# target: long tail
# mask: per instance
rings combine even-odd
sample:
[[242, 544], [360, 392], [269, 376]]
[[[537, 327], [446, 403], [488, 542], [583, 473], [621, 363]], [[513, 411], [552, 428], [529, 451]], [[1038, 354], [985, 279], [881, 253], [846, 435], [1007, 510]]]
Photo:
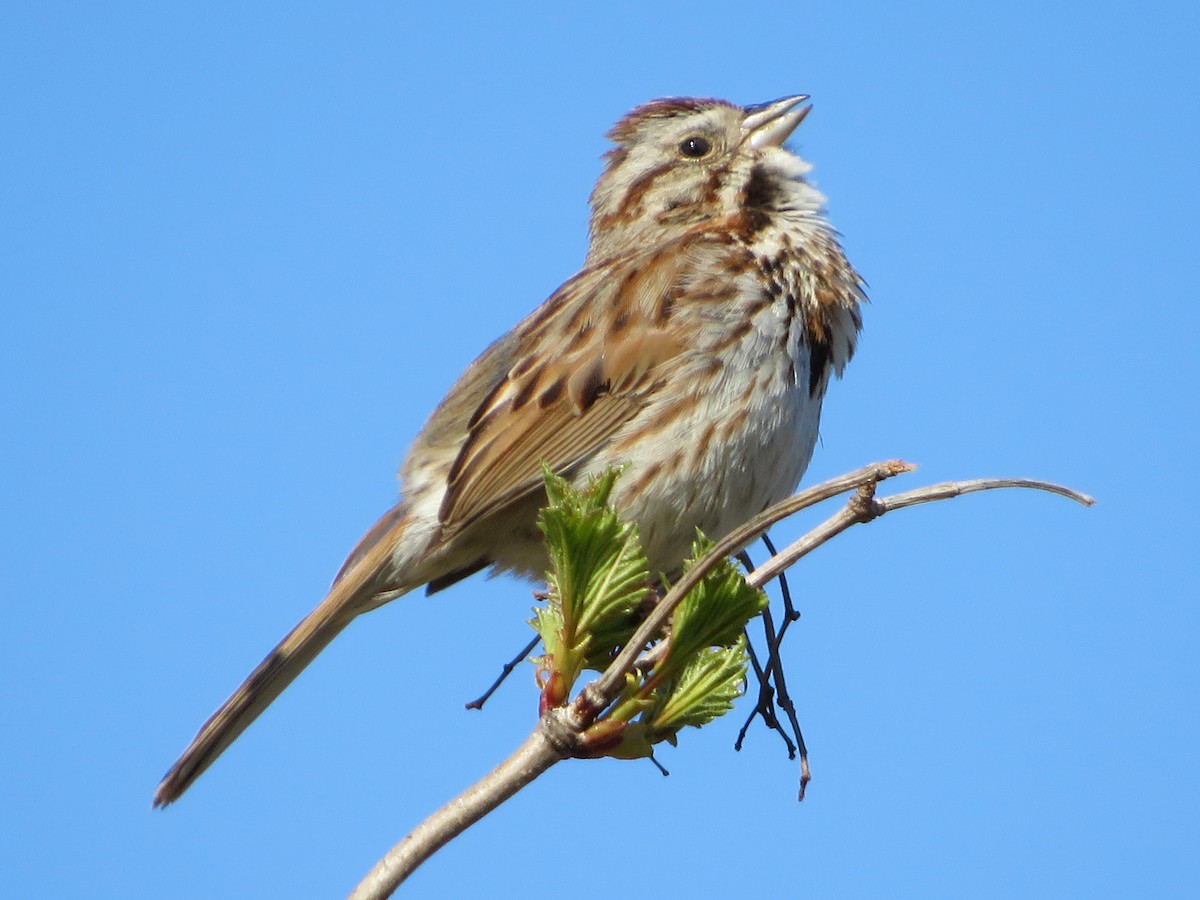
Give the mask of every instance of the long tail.
[[205, 723], [187, 748], [162, 779], [155, 793], [153, 806], [162, 807], [178, 799], [188, 788], [358, 614], [379, 605], [381, 592], [395, 597], [416, 585], [398, 585], [390, 578], [392, 537], [403, 527], [394, 509], [386, 529], [374, 528], [354, 552], [324, 600], [275, 647], [240, 686]]

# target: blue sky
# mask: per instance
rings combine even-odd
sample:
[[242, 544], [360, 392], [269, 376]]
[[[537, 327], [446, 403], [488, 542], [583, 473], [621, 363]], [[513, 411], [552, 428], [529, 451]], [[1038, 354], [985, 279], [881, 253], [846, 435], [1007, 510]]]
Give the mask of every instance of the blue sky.
[[[527, 672], [513, 679], [482, 715], [462, 709], [528, 635], [529, 586], [476, 578], [432, 599], [410, 596], [356, 623], [173, 809], [150, 811], [155, 782], [212, 709], [320, 596], [354, 540], [395, 497], [394, 471], [408, 442], [461, 367], [576, 270], [585, 250], [586, 203], [609, 125], [631, 106], [659, 95], [712, 95], [748, 103], [806, 91], [815, 108], [795, 136], [872, 297], [858, 357], [829, 395], [810, 482], [888, 456], [921, 464], [897, 489], [963, 476], [1018, 475], [1065, 481], [1100, 498], [1093, 510], [1028, 492], [978, 496], [899, 514], [843, 536], [792, 572], [802, 614], [785, 654], [815, 773], [806, 802], [795, 803], [796, 767], [761, 729], [739, 755], [730, 749], [742, 712], [663, 753], [668, 780], [645, 763], [565, 762], [427, 864], [401, 897], [517, 896], [570, 884], [588, 893], [652, 889], [659, 896], [855, 897], [1194, 896], [1200, 891], [1197, 822], [1197, 517], [1190, 464], [1197, 441], [1198, 11], [1196, 4], [716, 4], [599, 3], [590, 11], [386, 4], [10, 4], [0, 15], [0, 230], [3, 564], [6, 575], [0, 759], [0, 892], [9, 897], [339, 897], [414, 824], [512, 750], [534, 724], [536, 696]], [[782, 542], [818, 515], [775, 530]]]

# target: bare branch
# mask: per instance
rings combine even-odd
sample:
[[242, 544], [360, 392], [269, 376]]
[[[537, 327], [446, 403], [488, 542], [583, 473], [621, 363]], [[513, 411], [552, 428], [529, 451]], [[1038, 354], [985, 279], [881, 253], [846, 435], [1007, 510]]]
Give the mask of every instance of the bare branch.
[[896, 509], [937, 500], [949, 499], [970, 493], [988, 490], [1008, 488], [1023, 488], [1039, 490], [1059, 495], [1090, 507], [1096, 503], [1095, 498], [1062, 485], [1038, 480], [1013, 478], [991, 478], [946, 482], [894, 495], [885, 499], [889, 509]]
[[994, 478], [947, 482], [897, 494], [887, 497], [866, 499], [860, 492], [840, 511], [759, 566], [747, 576], [747, 581], [755, 587], [761, 587], [809, 553], [830, 539], [853, 525], [869, 521], [888, 512], [930, 502], [954, 498], [969, 493], [1006, 488], [1025, 488], [1045, 491], [1074, 500], [1086, 506], [1094, 505], [1095, 499], [1083, 493], [1049, 482], [1027, 479]]
[[553, 709], [541, 718], [539, 725], [518, 749], [489, 774], [430, 816], [384, 856], [350, 894], [350, 900], [383, 900], [391, 895], [408, 876], [430, 856], [555, 764], [571, 755], [572, 746], [570, 734], [557, 727]]

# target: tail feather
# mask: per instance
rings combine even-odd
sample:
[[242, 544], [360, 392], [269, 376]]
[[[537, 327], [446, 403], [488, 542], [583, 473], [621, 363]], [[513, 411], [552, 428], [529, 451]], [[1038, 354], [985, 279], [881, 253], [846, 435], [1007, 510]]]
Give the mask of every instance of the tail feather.
[[398, 586], [389, 580], [391, 540], [377, 540], [366, 551], [351, 559], [338, 577], [326, 598], [275, 647], [242, 684], [205, 723], [187, 748], [162, 779], [155, 793], [153, 806], [162, 807], [178, 799], [187, 789], [357, 615], [378, 605], [381, 592], [397, 596], [416, 585]]

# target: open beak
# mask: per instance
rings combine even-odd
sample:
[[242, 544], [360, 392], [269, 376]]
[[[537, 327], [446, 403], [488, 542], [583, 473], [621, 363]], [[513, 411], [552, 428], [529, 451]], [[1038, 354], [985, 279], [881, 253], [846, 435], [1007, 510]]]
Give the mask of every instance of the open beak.
[[753, 149], [781, 146], [810, 111], [812, 106], [799, 106], [809, 99], [809, 95], [794, 95], [765, 103], [744, 107], [745, 117], [742, 124], [743, 140], [747, 140]]

